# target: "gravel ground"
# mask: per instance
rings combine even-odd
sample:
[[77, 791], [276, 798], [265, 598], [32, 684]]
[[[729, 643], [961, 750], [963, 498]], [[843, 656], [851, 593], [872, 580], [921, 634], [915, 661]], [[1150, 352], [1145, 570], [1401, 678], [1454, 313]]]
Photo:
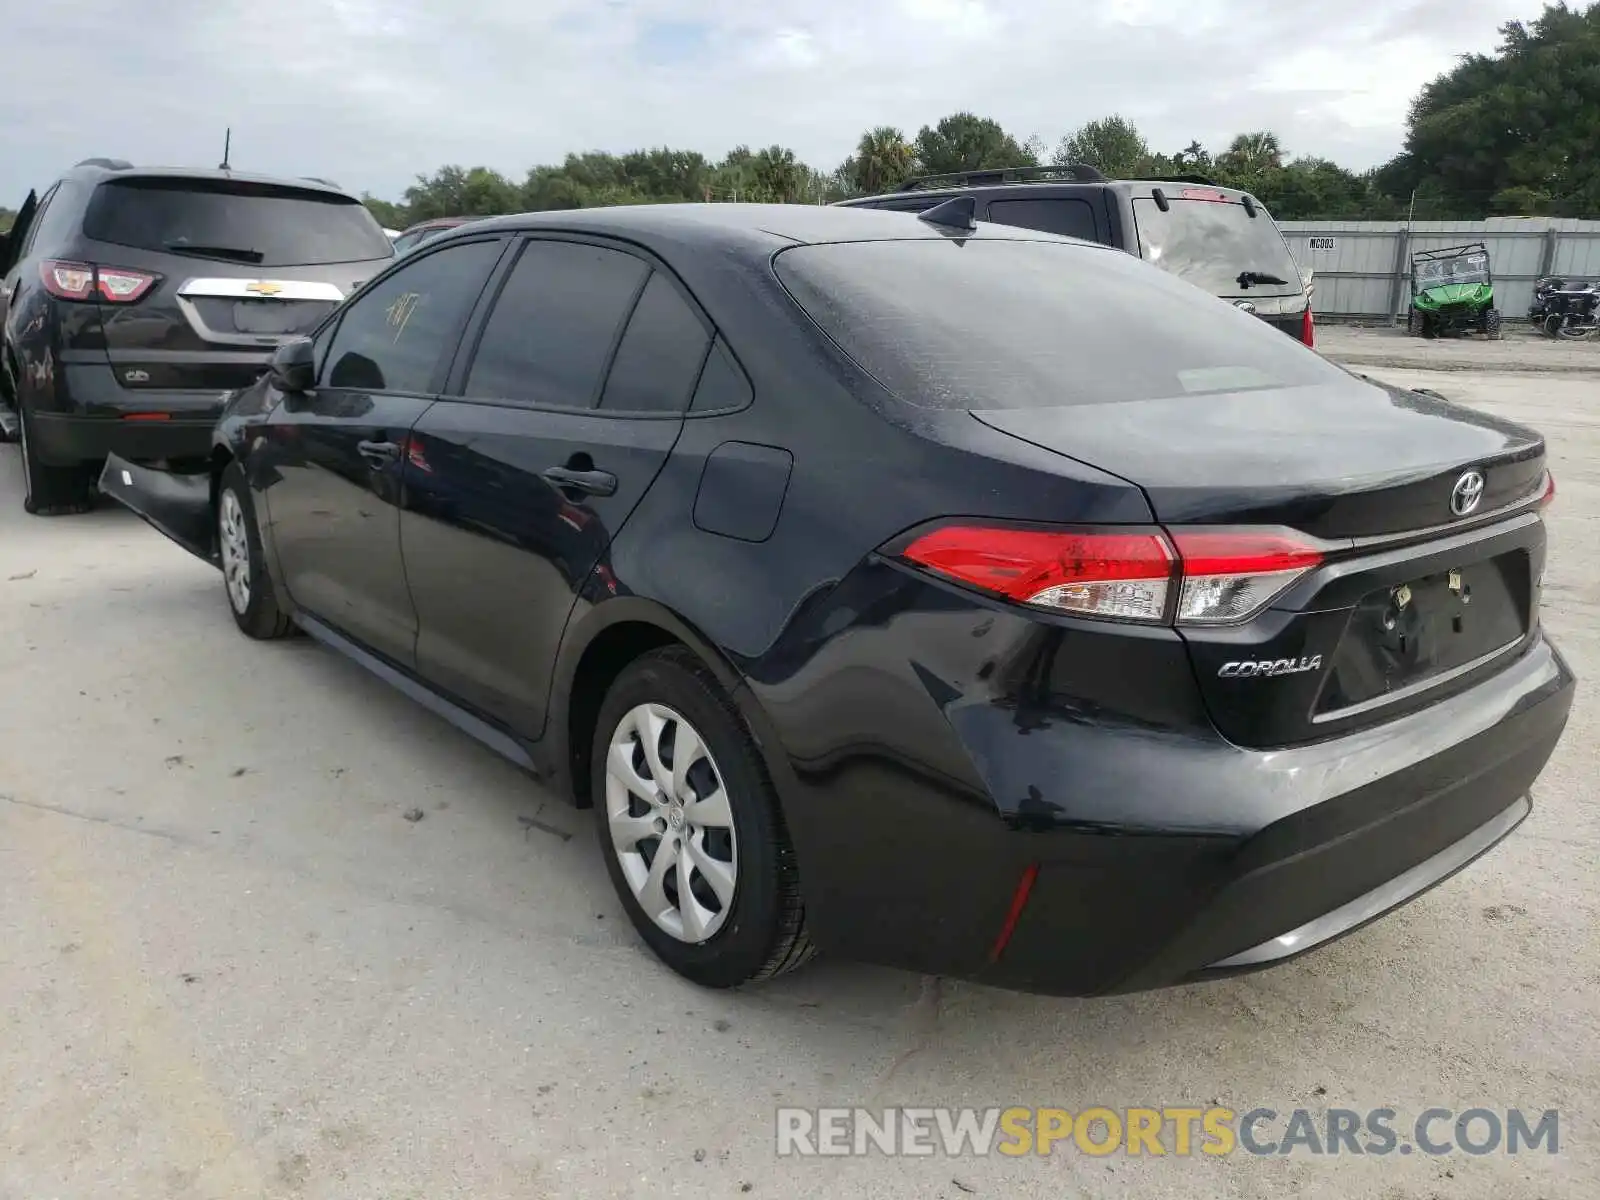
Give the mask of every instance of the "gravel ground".
[[[571, 1197], [1100, 1197], [1373, 1200], [1591, 1200], [1600, 1170], [1600, 971], [1596, 712], [1585, 686], [1564, 742], [1536, 789], [1536, 812], [1507, 845], [1406, 910], [1320, 953], [1271, 972], [1219, 984], [1102, 1001], [1047, 1000], [825, 960], [778, 984], [734, 995], [695, 991], [645, 956], [612, 897], [587, 822], [505, 764], [346, 662], [306, 641], [253, 645], [232, 629], [217, 577], [119, 509], [53, 522], [24, 517], [16, 451], [1, 448], [0, 477], [0, 1200], [309, 1197], [348, 1200]], [[1398, 1108], [1402, 1124], [1428, 1107], [1561, 1110], [1560, 1155], [1089, 1158], [1065, 1145], [1049, 1158], [777, 1159], [773, 1139], [775, 1105], [1203, 1106], [1215, 1100], [1235, 1109]], [[1596, 377], [1390, 368], [1373, 372], [1538, 424], [1550, 437], [1559, 482], [1545, 618], [1585, 680], [1600, 670]], [[1324, 349], [1388, 356], [1388, 335], [1329, 330]], [[1592, 349], [1506, 342], [1488, 349], [1534, 357]], [[1461, 345], [1426, 345], [1406, 352], [1465, 353]]]

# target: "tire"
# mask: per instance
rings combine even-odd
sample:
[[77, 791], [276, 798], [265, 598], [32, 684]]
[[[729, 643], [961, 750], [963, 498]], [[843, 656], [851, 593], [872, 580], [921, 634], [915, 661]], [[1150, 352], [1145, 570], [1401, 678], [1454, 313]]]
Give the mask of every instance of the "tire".
[[289, 636], [295, 628], [290, 618], [279, 609], [268, 572], [247, 484], [241, 468], [235, 463], [229, 463], [222, 475], [218, 489], [216, 511], [218, 546], [222, 569], [225, 597], [238, 628], [247, 636], [257, 640], [273, 640]]
[[[14, 371], [12, 366], [13, 356], [7, 348], [0, 344], [0, 409], [7, 409], [16, 414], [16, 393], [13, 381]], [[20, 440], [20, 425], [18, 425], [17, 432], [13, 434], [0, 430], [0, 443]]]
[[[591, 783], [598, 840], [614, 887], [639, 936], [668, 967], [702, 987], [727, 988], [774, 977], [807, 962], [815, 952], [807, 933], [796, 864], [776, 793], [752, 738], [733, 705], [709, 671], [686, 648], [670, 647], [648, 653], [625, 668], [610, 688], [599, 714], [592, 752]], [[674, 796], [671, 755], [678, 747], [690, 748], [689, 767], [679, 774], [684, 790]], [[643, 740], [654, 734], [665, 800]], [[700, 809], [699, 802], [720, 792], [728, 804]], [[659, 861], [665, 869], [654, 885], [650, 868]], [[613, 835], [613, 815], [631, 824]], [[690, 904], [682, 905], [686, 877]], [[694, 861], [686, 874], [678, 861]], [[640, 902], [655, 891], [656, 903]]]
[[1484, 322], [1484, 331], [1489, 340], [1503, 340], [1503, 327], [1502, 314], [1496, 309], [1491, 308], [1485, 313]]
[[25, 485], [24, 509], [30, 514], [43, 517], [74, 515], [91, 511], [94, 501], [94, 468], [81, 465], [62, 467], [42, 463], [37, 458], [29, 437], [30, 420], [25, 409], [18, 408], [19, 438]]
[[1414, 337], [1421, 336], [1422, 332], [1420, 316], [1415, 308], [1408, 310], [1407, 319], [1407, 334]]
[[1559, 338], [1561, 330], [1564, 324], [1562, 315], [1558, 313], [1553, 313], [1545, 316], [1542, 327], [1546, 335], [1552, 338]]

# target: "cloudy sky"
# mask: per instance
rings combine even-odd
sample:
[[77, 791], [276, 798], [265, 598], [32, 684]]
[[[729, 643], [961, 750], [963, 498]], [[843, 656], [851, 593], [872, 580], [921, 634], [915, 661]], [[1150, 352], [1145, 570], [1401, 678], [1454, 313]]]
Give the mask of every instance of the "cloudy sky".
[[961, 108], [995, 117], [1020, 139], [1036, 133], [1052, 144], [1085, 120], [1117, 111], [1134, 120], [1157, 149], [1176, 150], [1195, 138], [1212, 147], [1243, 129], [1273, 128], [1292, 152], [1323, 155], [1359, 169], [1383, 161], [1399, 147], [1408, 100], [1459, 53], [1491, 50], [1501, 21], [1538, 16], [1540, 0], [751, 0], [65, 0], [0, 0], [7, 76], [0, 105], [0, 204], [15, 208], [24, 194], [84, 156], [112, 155], [147, 163], [216, 165], [226, 125], [234, 127], [234, 166], [264, 172], [328, 176], [349, 187], [396, 199], [414, 175], [447, 163], [490, 165], [519, 179], [529, 165], [579, 150], [671, 144], [718, 156], [732, 145], [784, 143], [816, 166], [835, 167], [866, 125], [890, 122], [909, 132]]

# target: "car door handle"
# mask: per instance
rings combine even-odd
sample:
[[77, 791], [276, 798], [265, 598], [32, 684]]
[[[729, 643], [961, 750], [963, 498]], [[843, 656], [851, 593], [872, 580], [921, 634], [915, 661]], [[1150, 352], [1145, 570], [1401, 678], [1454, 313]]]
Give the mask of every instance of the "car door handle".
[[363, 440], [357, 443], [357, 451], [372, 464], [376, 466], [382, 466], [399, 458], [400, 446], [393, 442], [379, 442]]
[[561, 489], [569, 489], [597, 496], [612, 496], [619, 486], [616, 476], [609, 472], [597, 470], [580, 470], [558, 466], [546, 469], [541, 476]]

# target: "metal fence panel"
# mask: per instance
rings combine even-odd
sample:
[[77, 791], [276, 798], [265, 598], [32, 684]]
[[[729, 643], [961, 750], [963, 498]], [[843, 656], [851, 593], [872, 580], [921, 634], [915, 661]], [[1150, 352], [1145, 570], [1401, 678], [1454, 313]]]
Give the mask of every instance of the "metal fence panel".
[[1482, 241], [1490, 253], [1498, 306], [1508, 319], [1522, 319], [1531, 303], [1533, 283], [1541, 274], [1554, 273], [1569, 278], [1600, 278], [1600, 221], [1540, 218], [1500, 218], [1477, 222], [1414, 222], [1408, 229], [1405, 222], [1280, 222], [1294, 258], [1314, 273], [1316, 287], [1313, 304], [1319, 314], [1385, 319], [1402, 312], [1409, 301], [1409, 260], [1411, 252]]

